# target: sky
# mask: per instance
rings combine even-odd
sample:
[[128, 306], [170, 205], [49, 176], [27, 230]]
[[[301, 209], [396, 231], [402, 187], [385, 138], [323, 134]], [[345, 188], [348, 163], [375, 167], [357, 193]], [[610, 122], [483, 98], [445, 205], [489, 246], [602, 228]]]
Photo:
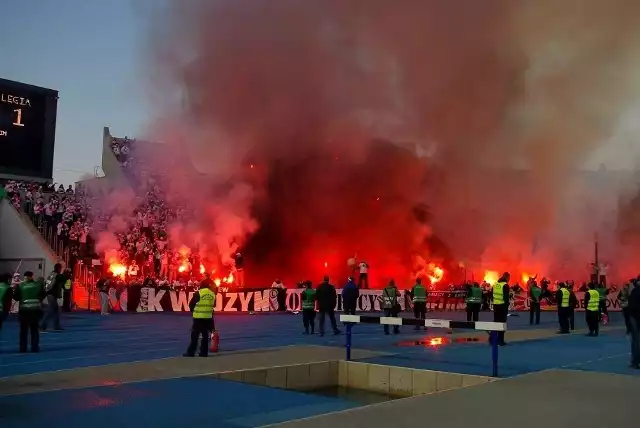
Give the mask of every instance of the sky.
[[[54, 167], [54, 182], [69, 184], [86, 174], [93, 174], [94, 167], [101, 164], [102, 128], [107, 125], [114, 136], [141, 136], [150, 120], [143, 68], [143, 51], [149, 15], [144, 12], [149, 5], [157, 8], [164, 0], [1, 0], [0, 5], [1, 26], [0, 34], [0, 77], [58, 90], [59, 98]], [[621, 165], [620, 150], [637, 152], [636, 138], [628, 138], [623, 142], [601, 148], [590, 162], [592, 169], [604, 162], [608, 167], [625, 168], [636, 166], [637, 156], [627, 156], [625, 161], [634, 165]], [[638, 123], [634, 113], [632, 123]]]
[[145, 26], [139, 7], [141, 0], [4, 0], [0, 4], [2, 23], [0, 27], [0, 77], [58, 90], [59, 96], [54, 167], [54, 182], [71, 184], [85, 174], [93, 174], [94, 167], [101, 164], [102, 132], [104, 126], [110, 127], [112, 136], [136, 136], [143, 131], [149, 119], [141, 63], [141, 56]]

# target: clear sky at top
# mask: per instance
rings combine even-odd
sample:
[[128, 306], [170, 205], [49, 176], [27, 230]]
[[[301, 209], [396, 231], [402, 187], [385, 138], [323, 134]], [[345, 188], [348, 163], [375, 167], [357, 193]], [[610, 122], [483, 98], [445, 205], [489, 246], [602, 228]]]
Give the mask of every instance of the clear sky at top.
[[94, 166], [101, 164], [102, 128], [109, 125], [114, 136], [136, 135], [142, 132], [148, 120], [141, 63], [142, 41], [145, 29], [138, 7], [141, 2], [132, 0], [1, 0], [0, 7], [2, 22], [0, 29], [0, 77], [59, 90], [58, 114], [54, 168], [54, 181], [70, 184], [85, 173], [93, 174]]
[[[162, 0], [0, 0], [0, 77], [59, 90], [58, 117], [54, 166], [54, 181], [70, 184], [86, 173], [92, 174], [95, 166], [101, 164], [102, 130], [104, 126], [109, 126], [114, 136], [141, 136], [150, 118], [145, 85], [143, 50], [149, 20], [148, 7], [162, 7]], [[637, 117], [640, 110], [630, 111], [628, 123], [636, 124], [614, 143], [598, 148], [589, 165], [594, 168], [603, 163], [612, 168], [628, 168], [637, 165], [640, 151], [636, 136], [640, 133]]]

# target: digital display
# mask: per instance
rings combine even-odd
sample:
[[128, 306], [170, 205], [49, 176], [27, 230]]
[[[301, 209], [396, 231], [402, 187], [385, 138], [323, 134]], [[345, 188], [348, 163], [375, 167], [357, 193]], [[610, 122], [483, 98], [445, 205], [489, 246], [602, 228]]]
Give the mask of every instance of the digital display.
[[35, 179], [51, 179], [53, 168], [53, 153], [58, 95], [56, 91], [6, 80], [0, 78], [0, 173]]

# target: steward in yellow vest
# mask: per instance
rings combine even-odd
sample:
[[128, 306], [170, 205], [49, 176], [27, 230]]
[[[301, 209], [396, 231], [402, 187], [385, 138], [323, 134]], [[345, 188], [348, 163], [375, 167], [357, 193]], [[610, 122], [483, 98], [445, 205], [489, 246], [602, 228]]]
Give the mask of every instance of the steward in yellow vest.
[[[508, 283], [510, 279], [510, 274], [506, 271], [495, 284], [493, 284], [491, 293], [493, 300], [494, 322], [505, 323], [507, 322], [509, 303], [509, 287]], [[504, 331], [498, 333], [498, 344], [501, 346], [507, 345], [504, 338]]]
[[[427, 293], [426, 289], [422, 283], [422, 278], [416, 278], [416, 283], [413, 287], [411, 291], [412, 301], [414, 309], [414, 318], [421, 320], [426, 320], [427, 304]], [[419, 331], [420, 326], [416, 325], [414, 329]], [[424, 328], [426, 331], [426, 326]]]
[[586, 322], [589, 329], [588, 336], [598, 336], [599, 332], [599, 313], [600, 303], [599, 292], [595, 289], [595, 285], [593, 283], [589, 283], [589, 290], [585, 293], [584, 302]]
[[213, 319], [213, 312], [215, 304], [216, 295], [213, 284], [205, 278], [202, 282], [199, 290], [193, 296], [190, 301], [189, 306], [192, 312], [193, 320], [190, 344], [184, 356], [189, 357], [194, 357], [198, 342], [198, 339], [201, 335], [200, 350], [199, 357], [208, 357], [210, 332], [215, 329]]
[[559, 288], [556, 294], [557, 307], [558, 319], [560, 328], [557, 334], [568, 334], [570, 331], [569, 317], [570, 313], [570, 296], [571, 294], [567, 287], [567, 284], [563, 282], [559, 284]]

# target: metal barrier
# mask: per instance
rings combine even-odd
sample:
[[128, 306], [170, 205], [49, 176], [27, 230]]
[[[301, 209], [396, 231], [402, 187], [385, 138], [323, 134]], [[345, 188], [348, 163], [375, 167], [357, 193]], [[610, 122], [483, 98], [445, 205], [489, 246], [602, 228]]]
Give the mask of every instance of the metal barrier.
[[429, 319], [423, 320], [410, 318], [392, 317], [383, 317], [356, 315], [349, 315], [341, 314], [340, 321], [346, 324], [346, 360], [351, 360], [352, 337], [352, 329], [354, 325], [359, 323], [400, 326], [421, 326], [435, 328], [476, 330], [489, 332], [492, 352], [492, 377], [498, 377], [498, 332], [503, 332], [507, 331], [507, 323], [477, 321], [475, 322], [457, 321], [438, 319]]

